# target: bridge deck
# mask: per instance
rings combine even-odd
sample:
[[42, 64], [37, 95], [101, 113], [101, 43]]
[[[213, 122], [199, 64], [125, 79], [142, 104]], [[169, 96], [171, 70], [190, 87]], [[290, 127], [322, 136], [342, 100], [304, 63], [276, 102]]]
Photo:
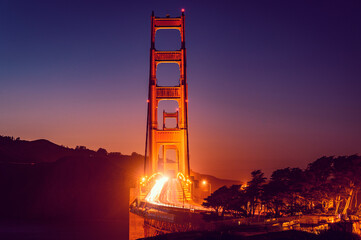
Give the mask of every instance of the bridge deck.
[[196, 222], [198, 223], [203, 221], [203, 213], [206, 213], [210, 211], [197, 209], [177, 207], [175, 206], [166, 206], [154, 204], [147, 202], [142, 201], [138, 203], [135, 200], [130, 207], [131, 212], [140, 216], [148, 219], [152, 219], [174, 223], [179, 223], [179, 224], [187, 222], [191, 223]]

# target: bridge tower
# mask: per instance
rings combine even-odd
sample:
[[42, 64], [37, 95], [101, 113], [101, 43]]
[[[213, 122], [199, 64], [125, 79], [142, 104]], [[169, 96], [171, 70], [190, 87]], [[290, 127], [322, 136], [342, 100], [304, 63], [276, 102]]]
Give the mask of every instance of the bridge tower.
[[[185, 32], [185, 18], [183, 9], [181, 17], [155, 17], [153, 12], [151, 18], [151, 37], [150, 60], [149, 90], [148, 95], [147, 129], [146, 136], [145, 161], [144, 173], [149, 176], [155, 173], [161, 172], [166, 175], [170, 175], [174, 177], [180, 173], [186, 178], [190, 178], [189, 155], [188, 132], [188, 91], [187, 86], [186, 63]], [[181, 38], [181, 48], [177, 50], [167, 51], [160, 51], [155, 48], [155, 37], [158, 30], [166, 30], [173, 29], [179, 30]], [[159, 64], [166, 64], [173, 63], [178, 64], [180, 72], [179, 83], [175, 86], [160, 86], [157, 82], [157, 68]], [[178, 109], [174, 112], [167, 112], [163, 111], [163, 127], [158, 130], [158, 105], [160, 101], [169, 101], [172, 100], [178, 102]], [[176, 150], [177, 160], [173, 163], [167, 162], [166, 153], [170, 149]], [[166, 128], [165, 121], [170, 118], [176, 119], [176, 127], [172, 128]], [[159, 151], [163, 151], [163, 164], [159, 164]]]

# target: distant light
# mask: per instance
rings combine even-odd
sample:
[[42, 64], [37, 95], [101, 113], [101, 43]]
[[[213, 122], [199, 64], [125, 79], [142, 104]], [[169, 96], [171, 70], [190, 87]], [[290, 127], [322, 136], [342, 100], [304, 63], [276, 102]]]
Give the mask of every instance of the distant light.
[[205, 181], [204, 179], [202, 182], [203, 185], [206, 185], [207, 183], [206, 179]]
[[149, 103], [149, 99], [147, 99], [147, 103]]
[[180, 10], [183, 12], [185, 12], [185, 9], [183, 8]]

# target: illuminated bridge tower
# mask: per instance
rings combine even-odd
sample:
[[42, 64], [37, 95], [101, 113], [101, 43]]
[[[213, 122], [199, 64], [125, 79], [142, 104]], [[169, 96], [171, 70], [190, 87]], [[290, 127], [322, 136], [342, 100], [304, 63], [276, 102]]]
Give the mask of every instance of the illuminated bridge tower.
[[[160, 172], [169, 176], [174, 177], [180, 173], [186, 178], [190, 178], [188, 134], [188, 93], [187, 88], [186, 65], [185, 31], [184, 26], [185, 21], [184, 10], [182, 10], [182, 16], [173, 18], [167, 17], [163, 18], [155, 17], [153, 11], [151, 19], [151, 38], [150, 61], [149, 91], [148, 98], [147, 131], [145, 155], [145, 173], [148, 177], [155, 173]], [[155, 36], [158, 30], [163, 30], [165, 29], [175, 29], [179, 30], [181, 38], [181, 47], [179, 50], [167, 51], [159, 51], [155, 49]], [[178, 85], [169, 87], [157, 85], [157, 68], [159, 64], [166, 64], [168, 63], [175, 63], [179, 65], [180, 75]], [[163, 127], [158, 130], [158, 105], [160, 101], [169, 101], [172, 100], [178, 102], [178, 109], [174, 112], [163, 112]], [[166, 159], [166, 152], [170, 149], [176, 150], [177, 158], [175, 162], [169, 163]], [[173, 128], [166, 128], [165, 122], [170, 118], [176, 119], [176, 126]], [[161, 150], [163, 153], [163, 164], [158, 164], [159, 154]]]

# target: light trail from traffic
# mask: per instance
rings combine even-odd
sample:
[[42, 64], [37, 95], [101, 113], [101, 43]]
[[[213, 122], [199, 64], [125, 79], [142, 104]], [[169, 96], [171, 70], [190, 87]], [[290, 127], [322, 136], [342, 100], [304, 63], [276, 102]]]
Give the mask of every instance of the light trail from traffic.
[[[145, 201], [152, 204], [162, 206], [194, 210], [210, 210], [194, 203], [190, 203], [185, 200], [185, 197], [182, 189], [181, 180], [174, 178], [170, 179], [167, 177], [163, 177], [156, 180], [154, 185], [145, 198]], [[177, 191], [180, 191], [182, 196], [180, 200]]]
[[157, 179], [155, 184], [150, 191], [146, 197], [145, 200], [148, 202], [155, 204], [159, 203], [159, 197], [163, 189], [164, 184], [170, 179], [167, 177], [163, 177], [159, 179]]

